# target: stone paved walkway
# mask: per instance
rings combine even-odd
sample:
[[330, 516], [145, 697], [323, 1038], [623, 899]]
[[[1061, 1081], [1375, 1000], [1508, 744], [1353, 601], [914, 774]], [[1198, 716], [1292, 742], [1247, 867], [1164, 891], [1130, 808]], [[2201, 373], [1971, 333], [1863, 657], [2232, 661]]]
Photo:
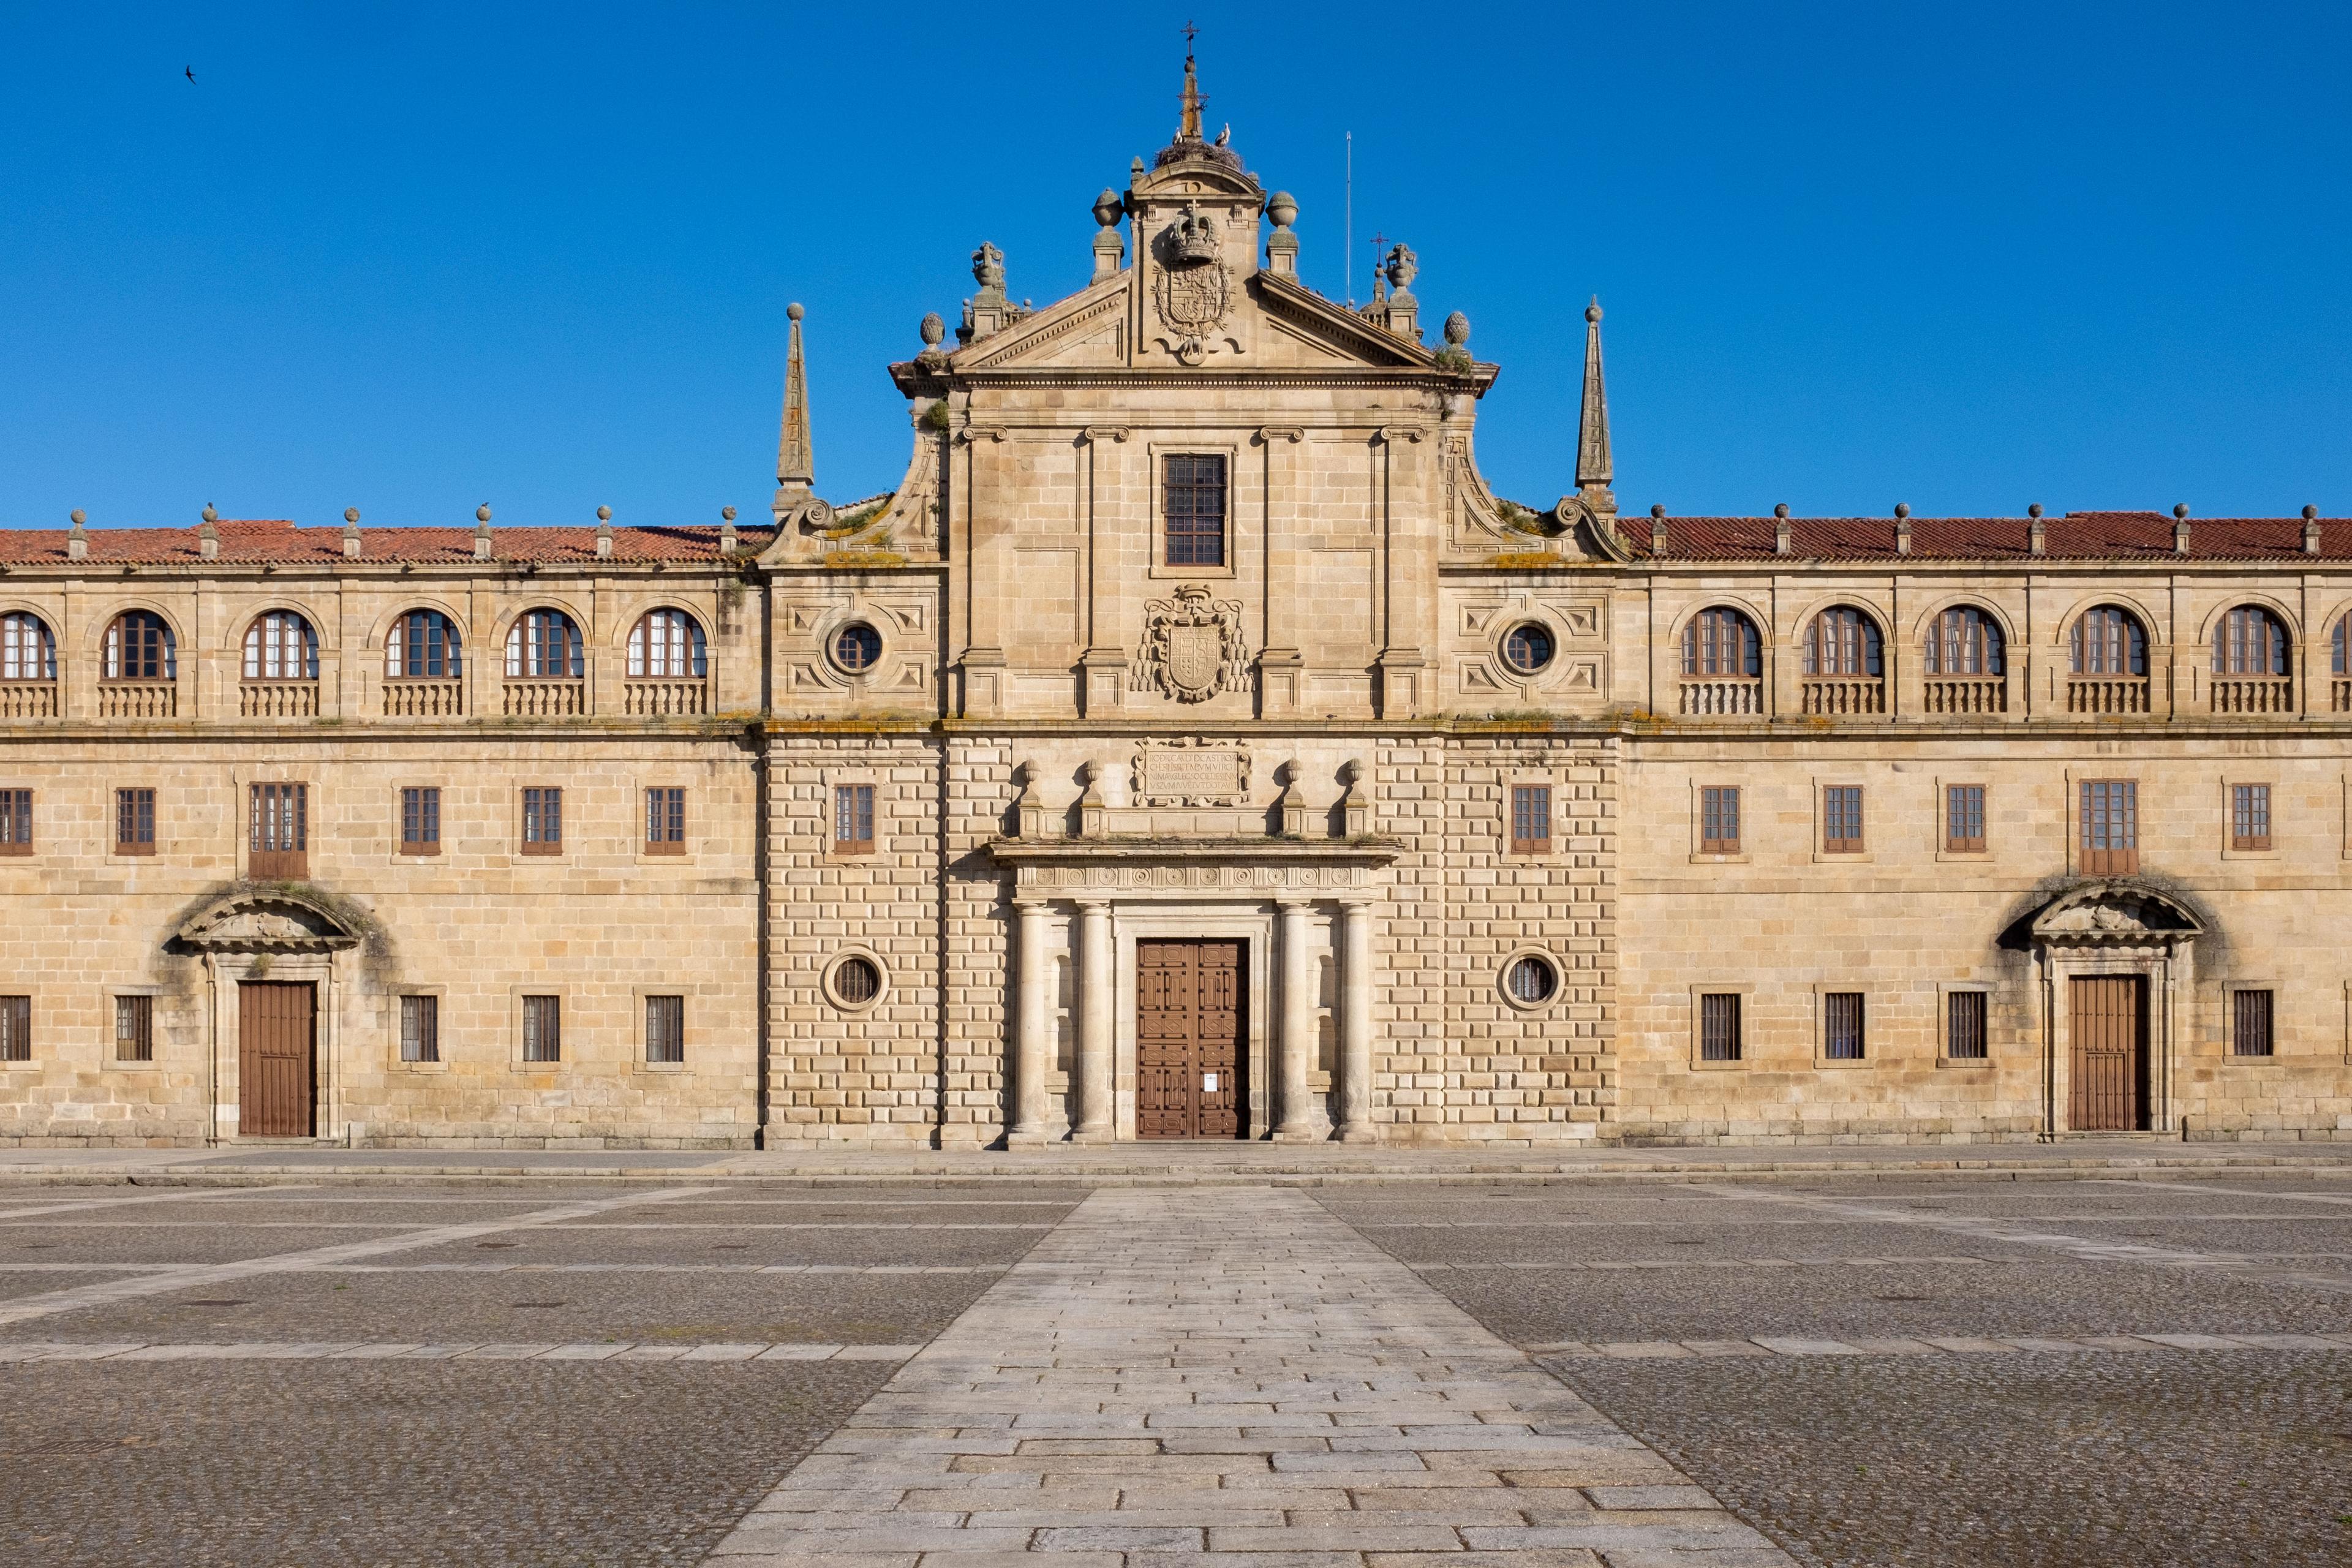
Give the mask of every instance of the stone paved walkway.
[[1789, 1557], [1665, 1462], [1304, 1194], [1273, 1187], [1103, 1190], [1093, 1194], [765, 1499], [713, 1553], [713, 1568], [822, 1563], [835, 1568], [971, 1568], [1034, 1556], [1055, 1568], [1789, 1568]]

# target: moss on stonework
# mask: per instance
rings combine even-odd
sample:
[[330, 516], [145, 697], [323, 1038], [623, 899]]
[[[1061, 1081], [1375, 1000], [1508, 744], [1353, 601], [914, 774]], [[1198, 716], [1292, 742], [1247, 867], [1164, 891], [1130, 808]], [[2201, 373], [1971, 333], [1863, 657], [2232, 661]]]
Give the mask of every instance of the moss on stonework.
[[1498, 552], [1488, 559], [1487, 565], [1499, 569], [1518, 570], [1553, 568], [1576, 564], [1566, 558], [1549, 552]]
[[885, 568], [902, 566], [908, 563], [908, 558], [902, 553], [889, 550], [845, 550], [829, 552], [822, 558], [822, 564], [831, 569]]

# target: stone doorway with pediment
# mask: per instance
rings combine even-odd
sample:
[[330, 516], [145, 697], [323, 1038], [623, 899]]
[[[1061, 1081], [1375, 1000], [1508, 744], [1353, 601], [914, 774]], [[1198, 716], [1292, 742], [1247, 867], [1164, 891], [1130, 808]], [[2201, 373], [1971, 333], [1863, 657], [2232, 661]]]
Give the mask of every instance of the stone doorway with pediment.
[[217, 900], [181, 924], [170, 941], [173, 950], [199, 957], [209, 984], [209, 1058], [215, 1142], [227, 1139], [338, 1137], [345, 1133], [336, 1022], [343, 979], [341, 967], [363, 939], [359, 920], [297, 889], [274, 888], [241, 890]]
[[2087, 881], [2057, 896], [2032, 919], [2030, 929], [2041, 981], [2044, 1124], [2053, 1135], [2178, 1132], [2173, 1084], [2187, 999], [2193, 996], [2195, 943], [2206, 930], [2203, 921], [2176, 897], [2135, 879]]

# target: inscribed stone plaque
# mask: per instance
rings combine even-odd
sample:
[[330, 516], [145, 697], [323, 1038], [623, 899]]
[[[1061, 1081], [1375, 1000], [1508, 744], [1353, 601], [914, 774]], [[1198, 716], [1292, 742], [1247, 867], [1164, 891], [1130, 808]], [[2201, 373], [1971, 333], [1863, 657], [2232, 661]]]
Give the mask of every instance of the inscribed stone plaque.
[[1250, 786], [1247, 753], [1236, 749], [1171, 745], [1146, 747], [1135, 758], [1133, 786], [1136, 804], [1147, 805], [1198, 805], [1242, 804]]

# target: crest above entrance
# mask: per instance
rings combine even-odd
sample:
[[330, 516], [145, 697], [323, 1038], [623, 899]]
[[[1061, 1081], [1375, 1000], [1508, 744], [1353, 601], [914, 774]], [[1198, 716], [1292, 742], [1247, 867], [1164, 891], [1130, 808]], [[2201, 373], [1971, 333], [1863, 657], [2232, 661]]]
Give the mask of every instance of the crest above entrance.
[[2187, 942], [2204, 934], [2204, 923], [2183, 904], [2150, 886], [2130, 880], [2100, 880], [2083, 885], [2055, 898], [2033, 920], [2031, 931], [2039, 942], [2077, 945]]
[[183, 923], [174, 935], [177, 942], [196, 952], [309, 953], [348, 950], [360, 944], [362, 935], [321, 902], [293, 890], [274, 889], [230, 895]]

